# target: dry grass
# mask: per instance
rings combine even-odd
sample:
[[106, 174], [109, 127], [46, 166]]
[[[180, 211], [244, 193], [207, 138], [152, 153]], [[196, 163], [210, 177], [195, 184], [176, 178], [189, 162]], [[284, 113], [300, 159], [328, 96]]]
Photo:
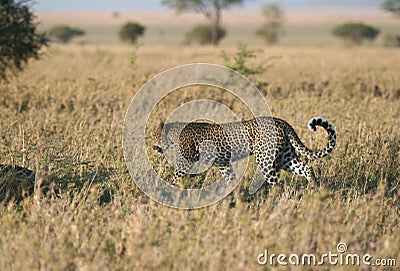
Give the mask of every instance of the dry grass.
[[[399, 219], [400, 132], [400, 56], [396, 50], [363, 48], [353, 49], [274, 48], [262, 53], [255, 63], [274, 55], [282, 56], [265, 75], [251, 78], [258, 83], [274, 115], [285, 119], [292, 124], [304, 142], [310, 146], [320, 146], [325, 140], [324, 133], [310, 134], [305, 125], [309, 117], [323, 115], [336, 126], [339, 146], [329, 158], [310, 163], [321, 171], [322, 186], [314, 189], [307, 186], [304, 180], [289, 174], [281, 174], [281, 185], [271, 190], [264, 188], [252, 196], [246, 194], [246, 178], [237, 197], [230, 196], [218, 203], [203, 209], [188, 211], [171, 209], [155, 203], [138, 190], [128, 174], [122, 155], [121, 134], [125, 112], [134, 94], [151, 76], [173, 66], [193, 62], [210, 62], [222, 64], [218, 48], [141, 47], [136, 71], [129, 68], [129, 50], [125, 48], [78, 48], [69, 46], [51, 48], [45, 60], [31, 63], [29, 69], [15, 79], [0, 85], [0, 111], [1, 117], [0, 163], [25, 166], [35, 171], [34, 189], [27, 194], [19, 203], [3, 202], [0, 207], [0, 270], [254, 270], [281, 270], [278, 266], [258, 267], [257, 256], [267, 248], [272, 253], [321, 253], [336, 252], [337, 242], [346, 242], [350, 253], [369, 253], [376, 258], [395, 258], [400, 265]], [[173, 109], [175, 105], [196, 97], [196, 93], [188, 93], [156, 111], [148, 127], [153, 127]], [[241, 113], [241, 108], [231, 96], [220, 93], [219, 99]], [[325, 266], [323, 270], [360, 270], [359, 267]], [[315, 270], [312, 265], [298, 270]], [[372, 270], [396, 270], [376, 267]]]

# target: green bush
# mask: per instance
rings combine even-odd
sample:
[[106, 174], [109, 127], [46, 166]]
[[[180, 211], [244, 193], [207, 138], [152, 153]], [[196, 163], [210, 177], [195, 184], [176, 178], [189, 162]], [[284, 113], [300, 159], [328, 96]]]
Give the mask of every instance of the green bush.
[[145, 32], [145, 27], [139, 23], [129, 22], [122, 26], [122, 27], [119, 32], [119, 36], [122, 41], [129, 42], [134, 45], [137, 41], [138, 37], [142, 36]]
[[[190, 32], [186, 34], [185, 39], [185, 43], [187, 44], [191, 44], [192, 42], [196, 42], [202, 45], [208, 44], [212, 44], [212, 40], [211, 27], [210, 25], [196, 25]], [[217, 35], [217, 43], [224, 37], [225, 37], [226, 33], [225, 29], [221, 28], [218, 28]]]
[[225, 51], [221, 50], [221, 56], [224, 60], [225, 66], [240, 73], [245, 76], [253, 75], [262, 74], [267, 70], [273, 66], [266, 63], [278, 57], [271, 57], [264, 61], [260, 63], [257, 67], [253, 68], [249, 67], [248, 62], [252, 59], [257, 58], [257, 50], [249, 49], [247, 45], [240, 42], [237, 46], [237, 51], [232, 60]]
[[371, 26], [361, 23], [345, 23], [335, 27], [332, 31], [333, 35], [337, 36], [343, 39], [348, 40], [352, 43], [358, 45], [362, 44], [363, 40], [367, 39], [372, 40], [379, 34], [380, 30]]
[[47, 40], [44, 33], [38, 33], [36, 27], [37, 27], [36, 18], [30, 9], [29, 2], [31, 1], [23, 0], [2, 0], [0, 3], [0, 79], [5, 79], [7, 71], [22, 70], [24, 65], [31, 58], [38, 58], [41, 47], [47, 44]]
[[81, 36], [85, 34], [86, 33], [82, 30], [78, 28], [74, 28], [69, 26], [63, 25], [58, 25], [60, 26], [55, 26], [51, 28], [48, 32], [49, 37], [50, 37], [61, 43], [67, 43], [72, 39], [77, 36]]
[[400, 47], [400, 35], [394, 35], [388, 34], [384, 36], [383, 43], [385, 47]]

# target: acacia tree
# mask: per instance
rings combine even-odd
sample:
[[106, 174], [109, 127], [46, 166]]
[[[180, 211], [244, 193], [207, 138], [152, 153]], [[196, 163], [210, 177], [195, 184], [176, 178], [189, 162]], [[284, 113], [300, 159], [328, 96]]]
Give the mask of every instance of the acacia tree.
[[22, 70], [24, 66], [30, 58], [38, 58], [40, 49], [42, 46], [47, 44], [47, 40], [44, 33], [39, 33], [36, 28], [37, 27], [36, 18], [31, 9], [29, 0], [1, 0], [0, 3], [0, 79], [5, 79], [7, 71]]
[[122, 41], [127, 41], [131, 43], [131, 44], [135, 44], [137, 41], [138, 37], [143, 35], [145, 31], [145, 27], [139, 23], [129, 22], [122, 26], [119, 32], [119, 36]]
[[256, 34], [264, 38], [265, 42], [268, 44], [272, 44], [278, 41], [280, 29], [282, 25], [283, 21], [283, 11], [277, 2], [264, 5], [262, 11], [265, 20], [264, 24], [256, 31]]
[[59, 25], [51, 28], [48, 32], [48, 36], [53, 38], [57, 41], [61, 42], [62, 43], [67, 43], [72, 39], [77, 36], [81, 36], [86, 35], [84, 31], [78, 28], [74, 28], [66, 25]]
[[398, 16], [400, 16], [400, 0], [387, 0], [383, 2], [381, 6], [384, 10], [391, 12], [395, 15]]
[[162, 0], [162, 4], [170, 8], [175, 9], [178, 13], [185, 12], [191, 12], [203, 14], [207, 19], [210, 23], [211, 27], [211, 43], [214, 45], [218, 45], [219, 41], [218, 37], [218, 33], [219, 29], [222, 29], [221, 25], [222, 15], [222, 11], [232, 6], [241, 4], [246, 0]]
[[348, 40], [354, 44], [359, 45], [366, 39], [372, 40], [378, 35], [380, 31], [376, 28], [362, 23], [343, 23], [345, 24], [338, 25], [331, 31], [334, 35], [344, 39]]

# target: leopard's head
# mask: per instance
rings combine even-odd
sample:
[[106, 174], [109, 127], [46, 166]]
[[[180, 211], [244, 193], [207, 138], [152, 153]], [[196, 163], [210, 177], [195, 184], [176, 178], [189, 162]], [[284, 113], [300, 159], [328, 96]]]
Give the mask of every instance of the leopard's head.
[[177, 144], [179, 141], [179, 136], [185, 124], [177, 122], [164, 124], [166, 123], [161, 122], [155, 130], [153, 134], [153, 141], [152, 143], [153, 149], [163, 155], [164, 151], [163, 147], [168, 149], [171, 145]]
[[162, 136], [162, 132], [164, 124], [162, 121], [153, 132], [152, 148], [159, 153], [162, 154], [163, 152], [161, 145], [162, 139], [161, 141]]

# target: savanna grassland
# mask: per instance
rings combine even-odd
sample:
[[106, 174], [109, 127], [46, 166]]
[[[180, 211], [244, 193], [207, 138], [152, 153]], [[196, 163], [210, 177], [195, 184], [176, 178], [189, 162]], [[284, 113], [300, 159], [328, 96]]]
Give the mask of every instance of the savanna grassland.
[[[176, 210], [161, 205], [150, 199], [137, 188], [127, 171], [122, 152], [122, 126], [129, 102], [144, 82], [167, 68], [193, 62], [209, 62], [223, 64], [219, 48], [181, 47], [142, 47], [134, 69], [129, 65], [129, 48], [53, 47], [48, 50], [43, 60], [31, 63], [28, 69], [18, 77], [1, 84], [1, 163], [25, 166], [35, 171], [35, 177], [29, 181], [14, 176], [2, 177], [0, 190], [3, 201], [0, 208], [0, 270], [230, 270], [268, 270], [284, 267], [258, 266], [256, 257], [266, 249], [273, 253], [335, 253], [337, 242], [347, 243], [349, 253], [369, 254], [379, 258], [399, 259], [400, 243], [399, 212], [400, 76], [400, 57], [395, 49], [345, 48], [319, 49], [276, 48], [262, 51], [252, 65], [273, 55], [282, 57], [273, 61], [274, 66], [264, 74], [250, 78], [258, 84], [274, 115], [286, 119], [309, 147], [323, 146], [325, 139], [325, 132], [312, 133], [306, 129], [306, 121], [313, 116], [323, 115], [335, 125], [338, 137], [338, 146], [330, 157], [310, 163], [320, 172], [322, 186], [315, 188], [308, 187], [304, 179], [282, 172], [280, 185], [272, 189], [265, 187], [252, 196], [246, 194], [246, 177], [235, 196], [230, 196], [217, 204], [198, 210]], [[148, 127], [155, 127], [157, 121], [165, 117], [175, 106], [198, 96], [193, 92], [172, 99], [149, 120]], [[227, 105], [239, 114], [234, 97], [221, 93], [209, 96]], [[358, 267], [332, 266], [324, 265], [324, 270], [359, 270]], [[376, 267], [371, 270], [395, 270], [391, 268]], [[317, 267], [299, 267], [299, 270], [310, 270]], [[234, 53], [235, 48], [226, 48], [228, 53]]]
[[[336, 127], [338, 145], [331, 156], [318, 161], [308, 161], [320, 176], [321, 186], [311, 188], [303, 178], [282, 172], [279, 185], [272, 188], [265, 186], [254, 195], [246, 193], [252, 166], [232, 195], [208, 207], [195, 210], [177, 210], [159, 204], [149, 198], [136, 186], [127, 169], [123, 156], [122, 131], [126, 111], [133, 97], [144, 83], [160, 72], [178, 65], [199, 62], [222, 64], [221, 49], [232, 55], [236, 52], [235, 46], [208, 47], [169, 45], [145, 45], [137, 51], [125, 46], [53, 45], [46, 51], [41, 61], [32, 61], [24, 72], [0, 84], [0, 164], [24, 166], [34, 171], [33, 175], [7, 173], [0, 176], [0, 270], [317, 270], [396, 270], [400, 264], [400, 55], [398, 49], [371, 47], [346, 48], [341, 46], [307, 47], [292, 46], [264, 48], [247, 65], [254, 67], [273, 56], [272, 67], [263, 74], [249, 77], [260, 89], [274, 116], [288, 120], [308, 147], [319, 148], [326, 143], [326, 132], [311, 133], [305, 125], [312, 116], [324, 116]], [[376, 258], [397, 260], [397, 267], [335, 265], [286, 267], [257, 264], [257, 257], [267, 249], [272, 254], [337, 253], [338, 242], [347, 243], [347, 253], [372, 255], [372, 264]], [[208, 98], [225, 104], [239, 116], [246, 119], [248, 113], [237, 98], [223, 91], [201, 93], [184, 89], [164, 99], [154, 111], [147, 125], [149, 133], [178, 106], [193, 99]], [[216, 171], [194, 180], [211, 182], [220, 175]], [[160, 159], [150, 151], [150, 158], [158, 171]], [[172, 174], [168, 168], [164, 175]]]

